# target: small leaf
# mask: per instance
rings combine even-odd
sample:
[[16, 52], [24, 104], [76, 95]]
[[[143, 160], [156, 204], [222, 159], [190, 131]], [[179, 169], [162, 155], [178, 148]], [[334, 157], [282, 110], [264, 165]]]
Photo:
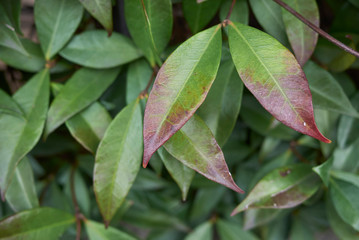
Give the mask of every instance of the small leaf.
[[183, 13], [186, 20], [193, 34], [194, 33], [195, 34], [204, 28], [211, 20], [215, 15], [219, 8], [221, 1], [215, 0], [207, 0], [203, 2], [199, 3], [196, 2], [196, 0], [183, 0], [182, 4], [183, 8]]
[[94, 18], [98, 20], [101, 24], [107, 31], [110, 36], [112, 33], [113, 28], [112, 11], [112, 1], [110, 0], [79, 0], [84, 7]]
[[[289, 41], [291, 45], [295, 55], [300, 65], [303, 66], [311, 56], [315, 49], [318, 38], [318, 34], [282, 7], [282, 15]], [[310, 22], [319, 28], [319, 12], [318, 7], [315, 0], [284, 0], [284, 2], [300, 14]]]
[[18, 239], [35, 240], [39, 239], [39, 236], [44, 239], [53, 240], [58, 239], [62, 234], [69, 226], [75, 222], [75, 217], [69, 214], [55, 209], [49, 208], [34, 208], [36, 209], [27, 210], [16, 214], [6, 218], [0, 221], [0, 239]]
[[34, 178], [31, 166], [28, 158], [24, 157], [17, 166], [13, 177], [8, 189], [6, 196], [6, 201], [16, 213], [17, 212], [24, 210], [38, 207], [39, 203], [36, 192]]
[[94, 189], [99, 207], [102, 215], [107, 226], [127, 195], [135, 179], [140, 167], [143, 146], [142, 141], [142, 120], [141, 111], [138, 98], [121, 111], [112, 122], [108, 128], [98, 148], [96, 158], [94, 170]]
[[125, 17], [128, 28], [136, 44], [143, 52], [152, 67], [156, 64], [161, 65], [162, 63], [159, 57], [169, 41], [171, 36], [173, 23], [172, 8], [172, 4], [170, 0], [125, 0]]
[[133, 237], [124, 232], [112, 227], [104, 228], [106, 227], [102, 224], [90, 220], [86, 220], [85, 222], [86, 230], [90, 240], [135, 240], [137, 239]]
[[243, 230], [239, 225], [232, 222], [231, 222], [223, 220], [219, 220], [216, 225], [219, 235], [221, 239], [230, 240], [236, 240], [240, 239], [251, 240], [258, 240], [258, 239], [255, 235], [248, 231], [248, 232]]
[[331, 157], [331, 158], [327, 160], [323, 163], [320, 165], [313, 168], [313, 171], [317, 173], [318, 175], [322, 180], [325, 186], [327, 187], [329, 186], [330, 174], [330, 170], [332, 169], [333, 163], [333, 157]]
[[141, 53], [137, 50], [131, 40], [121, 34], [113, 33], [110, 38], [104, 30], [92, 30], [90, 31], [86, 31], [74, 37], [70, 42], [60, 53], [61, 56], [70, 61], [91, 68], [109, 68], [122, 65], [132, 61], [140, 57]]
[[238, 23], [229, 22], [229, 41], [231, 54], [238, 72], [245, 85], [253, 94], [267, 111], [280, 121], [295, 130], [313, 137], [327, 143], [331, 142], [320, 133], [315, 123], [310, 89], [304, 74], [294, 56], [282, 45], [277, 41], [266, 34], [254, 28]]
[[278, 168], [274, 170], [261, 179], [253, 189], [241, 203], [232, 213], [233, 215], [246, 210], [246, 209], [261, 208], [276, 208], [280, 209], [285, 208], [291, 208], [300, 204], [306, 200], [316, 192], [320, 184], [317, 177], [311, 169], [311, 166], [302, 164], [299, 164]]
[[180, 188], [182, 193], [182, 200], [184, 201], [186, 200], [190, 185], [195, 174], [195, 171], [187, 167], [180, 162], [175, 158], [168, 153], [165, 149], [161, 148], [157, 151], [160, 157], [166, 168], [172, 177], [176, 182]]
[[189, 167], [211, 180], [223, 185], [237, 192], [244, 193], [235, 183], [229, 171], [222, 151], [218, 145], [210, 130], [200, 118], [195, 114], [177, 133], [170, 138], [164, 146], [169, 153], [188, 167]]
[[62, 89], [52, 102], [49, 110], [46, 125], [45, 136], [47, 136], [68, 119], [88, 106], [100, 97], [105, 90], [110, 86], [117, 76], [120, 69], [116, 68], [103, 70], [98, 70], [86, 68], [82, 68], [75, 73], [66, 83]]
[[184, 240], [207, 240], [212, 239], [213, 224], [210, 222], [205, 222], [195, 228], [190, 234], [188, 234]]
[[183, 126], [199, 107], [204, 100], [214, 80], [219, 66], [221, 54], [221, 26], [217, 25], [194, 36], [185, 42], [173, 52], [160, 69], [148, 99], [145, 111], [144, 124], [144, 151], [143, 166], [147, 165], [153, 153], [160, 147], [176, 132]]

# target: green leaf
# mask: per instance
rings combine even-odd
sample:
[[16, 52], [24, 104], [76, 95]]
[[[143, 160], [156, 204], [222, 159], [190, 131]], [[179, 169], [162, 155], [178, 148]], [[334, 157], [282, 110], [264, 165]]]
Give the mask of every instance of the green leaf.
[[43, 130], [43, 127], [45, 122], [49, 98], [49, 75], [48, 70], [43, 70], [34, 76], [21, 88], [14, 94], [13, 98], [21, 108], [24, 114], [24, 119], [5, 114], [1, 115], [0, 120], [0, 128], [2, 132], [0, 136], [0, 162], [1, 166], [0, 171], [0, 185], [2, 197], [4, 198], [5, 192], [14, 173], [17, 164], [35, 145], [39, 139]]
[[45, 136], [47, 136], [68, 119], [88, 106], [100, 97], [105, 90], [110, 86], [117, 76], [120, 69], [116, 68], [103, 70], [99, 70], [86, 68], [82, 68], [75, 73], [66, 83], [62, 89], [52, 102], [48, 114], [45, 132]]
[[4, 114], [8, 114], [12, 115], [16, 117], [23, 118], [24, 120], [24, 114], [21, 108], [14, 99], [11, 98], [4, 90], [0, 89], [0, 120], [3, 113]]
[[17, 166], [13, 177], [8, 189], [6, 196], [6, 200], [7, 202], [15, 212], [17, 212], [28, 209], [34, 208], [39, 206], [39, 203], [36, 192], [34, 178], [31, 166], [28, 158], [25, 157]]
[[207, 0], [198, 4], [196, 0], [183, 0], [182, 4], [183, 8], [183, 13], [186, 20], [193, 34], [194, 33], [195, 34], [204, 28], [211, 20], [215, 15], [219, 8], [221, 1], [215, 0]]
[[339, 84], [330, 73], [320, 67], [314, 63], [310, 61], [305, 65], [304, 70], [308, 78], [309, 84], [311, 91], [313, 99], [313, 103], [315, 107], [326, 110], [337, 112], [351, 116], [355, 117], [359, 117], [359, 114], [356, 110], [351, 104], [348, 98], [343, 90]]
[[[300, 65], [303, 66], [311, 56], [313, 54], [318, 38], [318, 34], [282, 7], [282, 14], [288, 38], [293, 50], [296, 57]], [[284, 2], [300, 14], [310, 22], [319, 28], [319, 12], [317, 4], [315, 0], [284, 0]]]
[[[346, 70], [350, 67], [352, 66], [352, 65], [357, 59], [355, 56], [347, 52], [343, 51], [341, 51], [329, 64], [329, 69], [334, 72], [342, 72]], [[347, 45], [351, 48], [355, 50], [356, 50], [356, 46], [354, 41], [350, 41], [349, 44], [345, 44]]]
[[132, 61], [140, 57], [141, 53], [137, 50], [131, 40], [120, 34], [114, 33], [108, 38], [106, 31], [100, 30], [93, 30], [89, 31], [86, 31], [74, 37], [70, 42], [60, 53], [61, 56], [70, 61], [91, 68], [109, 68], [122, 65]]
[[359, 176], [357, 174], [349, 173], [351, 172], [346, 172], [338, 170], [332, 170], [331, 172], [331, 176], [335, 178], [352, 184], [359, 188]]
[[136, 44], [143, 52], [152, 67], [157, 63], [159, 66], [163, 64], [159, 57], [169, 41], [171, 37], [173, 21], [172, 10], [172, 5], [170, 0], [125, 0], [125, 17], [128, 28]]
[[75, 222], [75, 217], [69, 214], [55, 209], [49, 208], [37, 208], [29, 210], [23, 211], [4, 219], [5, 220], [0, 221], [0, 239], [18, 239], [35, 240], [39, 239], [39, 236], [44, 239], [53, 240], [58, 239], [62, 234], [69, 226]]
[[287, 208], [291, 208], [300, 204], [313, 195], [317, 190], [320, 185], [318, 178], [312, 171], [311, 166], [303, 164], [297, 164], [278, 168], [274, 170], [261, 179], [253, 189], [241, 203], [237, 207], [232, 214], [233, 215], [246, 210], [246, 209], [261, 208], [276, 208], [280, 209]]
[[221, 26], [217, 25], [198, 34], [189, 39], [178, 47], [164, 63], [159, 71], [146, 105], [144, 121], [144, 149], [143, 166], [147, 165], [153, 153], [160, 147], [187, 122], [204, 100], [215, 78], [219, 66], [221, 54]]
[[339, 180], [332, 179], [330, 181], [330, 195], [336, 210], [339, 215], [344, 221], [350, 225], [359, 232], [359, 202], [357, 198], [359, 194], [359, 187], [347, 182]]
[[20, 25], [21, 4], [21, 0], [13, 0], [11, 1], [1, 1], [0, 4], [0, 9], [1, 7], [3, 8], [12, 27], [15, 28], [16, 32], [22, 35]]
[[250, 232], [244, 231], [241, 227], [236, 224], [235, 223], [223, 220], [219, 220], [216, 225], [219, 235], [221, 239], [230, 240], [236, 240], [240, 239], [251, 240], [258, 240], [258, 239], [255, 235]]
[[212, 239], [212, 230], [213, 226], [212, 222], [208, 222], [210, 221], [203, 223], [195, 228], [190, 234], [188, 234], [184, 240], [208, 240]]
[[331, 142], [320, 133], [315, 123], [314, 118], [311, 95], [308, 83], [302, 70], [295, 58], [286, 48], [277, 41], [268, 35], [254, 28], [238, 23], [229, 22], [229, 44], [232, 57], [238, 72], [245, 85], [253, 94], [267, 111], [280, 121], [295, 130], [327, 143]]
[[340, 170], [351, 172], [355, 172], [359, 170], [359, 163], [358, 159], [359, 153], [359, 137], [354, 143], [344, 149], [336, 148], [333, 154], [334, 157], [333, 162], [333, 168]]
[[112, 1], [110, 0], [79, 0], [87, 11], [96, 19], [100, 22], [103, 27], [107, 30], [109, 35], [113, 34], [112, 33], [113, 28], [112, 11]]
[[46, 60], [50, 60], [54, 55], [60, 51], [69, 40], [74, 33], [78, 26], [81, 20], [83, 12], [83, 8], [78, 0], [54, 0], [50, 1], [46, 0], [36, 0], [34, 9], [35, 21], [38, 37], [40, 41], [43, 52], [45, 56]]
[[[240, 0], [236, 1], [229, 19], [235, 22], [239, 22], [247, 25], [249, 21], [249, 8], [246, 0]], [[221, 21], [225, 20], [227, 16], [232, 3], [232, 0], [225, 0], [221, 5], [220, 11], [219, 13], [220, 19]]]
[[328, 187], [329, 185], [330, 176], [330, 172], [332, 168], [333, 164], [333, 157], [331, 157], [331, 158], [327, 160], [319, 166], [313, 167], [313, 171], [317, 173], [318, 175], [322, 180], [325, 186]]
[[281, 209], [249, 209], [245, 211], [244, 220], [244, 227], [243, 225], [244, 230], [247, 230], [255, 228], [259, 226], [266, 225], [275, 219], [279, 218], [279, 217], [285, 215], [283, 214], [288, 213], [285, 210]]
[[203, 121], [195, 114], [179, 131], [168, 140], [164, 146], [169, 153], [188, 167], [193, 169], [209, 179], [225, 186], [237, 192], [244, 193], [235, 183], [229, 171], [222, 151], [218, 145], [210, 130]]
[[102, 224], [90, 220], [86, 220], [85, 222], [86, 230], [90, 240], [135, 240], [137, 239], [133, 237], [124, 232], [112, 227], [104, 228], [106, 227]]
[[310, 225], [302, 219], [299, 217], [294, 217], [290, 231], [288, 239], [295, 240], [304, 240], [302, 239], [311, 240], [315, 240], [313, 230], [311, 230]]
[[108, 128], [98, 148], [95, 162], [94, 175], [94, 188], [98, 204], [106, 225], [107, 226], [125, 198], [133, 183], [139, 170], [141, 161], [143, 147], [142, 140], [142, 117], [141, 110], [138, 99], [121, 111], [112, 122]]
[[205, 100], [197, 112], [199, 116], [203, 119], [214, 135], [219, 145], [223, 146], [226, 142], [231, 134], [237, 120], [242, 100], [243, 84], [236, 71], [233, 62], [230, 60], [222, 63], [219, 68], [217, 76]]
[[182, 200], [185, 201], [193, 178], [196, 172], [189, 168], [184, 165], [171, 155], [165, 150], [165, 149], [161, 148], [157, 151], [160, 157], [166, 168], [172, 177], [180, 188], [182, 193]]

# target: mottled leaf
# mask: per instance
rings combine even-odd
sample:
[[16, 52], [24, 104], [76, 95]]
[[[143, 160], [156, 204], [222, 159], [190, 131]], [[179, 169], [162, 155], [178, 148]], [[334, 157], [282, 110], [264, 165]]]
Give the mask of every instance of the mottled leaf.
[[104, 91], [110, 86], [117, 76], [120, 69], [116, 68], [103, 70], [98, 70], [86, 68], [82, 68], [75, 73], [66, 83], [62, 89], [52, 102], [48, 114], [45, 132], [45, 136], [47, 136], [68, 119], [84, 109], [101, 96]]
[[94, 172], [94, 189], [100, 210], [107, 226], [122, 203], [131, 187], [135, 179], [140, 167], [143, 147], [142, 140], [142, 119], [141, 110], [138, 99], [121, 111], [112, 122], [108, 128], [98, 148], [96, 158]]
[[170, 138], [164, 146], [169, 153], [184, 164], [211, 180], [221, 184], [237, 192], [244, 193], [234, 182], [226, 164], [223, 153], [212, 134], [210, 130], [203, 121], [195, 114], [177, 133]]
[[[288, 38], [295, 55], [300, 65], [303, 66], [311, 56], [315, 49], [318, 38], [318, 34], [282, 7], [282, 14]], [[317, 4], [315, 0], [284, 0], [284, 2], [304, 17], [310, 22], [319, 28], [319, 12]]]
[[306, 200], [315, 193], [320, 185], [319, 178], [312, 172], [311, 166], [303, 164], [298, 164], [279, 168], [274, 170], [261, 179], [253, 189], [241, 203], [237, 207], [232, 213], [233, 215], [246, 210], [246, 209], [261, 208], [276, 208], [280, 209], [285, 208], [291, 208], [300, 204]]
[[6, 218], [0, 221], [0, 239], [15, 239], [38, 240], [40, 235], [44, 239], [53, 240], [58, 239], [62, 234], [69, 226], [75, 222], [75, 217], [69, 214], [55, 209], [49, 208], [34, 208], [36, 209], [27, 210], [16, 214]]
[[79, 0], [87, 11], [96, 19], [100, 22], [103, 27], [107, 30], [109, 35], [113, 34], [112, 33], [113, 28], [112, 11], [112, 1], [110, 0]]
[[171, 37], [173, 20], [172, 11], [172, 4], [170, 0], [125, 0], [125, 17], [128, 28], [137, 46], [141, 49], [152, 67], [157, 63], [160, 67], [161, 63], [160, 55], [166, 46]]
[[203, 223], [195, 228], [190, 234], [188, 234], [184, 240], [208, 240], [212, 239], [213, 223], [208, 221], [208, 222]]
[[92, 30], [90, 31], [86, 31], [74, 37], [70, 42], [60, 53], [61, 56], [70, 61], [91, 68], [109, 68], [121, 65], [132, 61], [140, 57], [141, 53], [137, 50], [131, 40], [121, 34], [113, 33], [110, 38], [104, 30]]
[[236, 240], [240, 239], [251, 240], [258, 240], [258, 238], [253, 234], [251, 232], [245, 231], [239, 225], [232, 222], [227, 221], [223, 220], [219, 220], [216, 224], [216, 227], [221, 238], [221, 239], [230, 240]]
[[295, 58], [286, 48], [277, 41], [268, 35], [254, 28], [238, 23], [229, 22], [229, 41], [232, 57], [238, 72], [245, 85], [253, 94], [267, 111], [280, 121], [295, 130], [313, 137], [327, 143], [331, 142], [320, 133], [315, 123], [314, 118], [311, 94], [305, 75]]
[[176, 132], [183, 126], [199, 107], [204, 100], [215, 78], [219, 66], [221, 54], [221, 26], [217, 25], [194, 36], [185, 42], [173, 52], [160, 69], [148, 99], [145, 111], [144, 124], [144, 151], [143, 166], [147, 165], [153, 153], [160, 147]]
[[112, 227], [105, 228], [103, 224], [95, 222], [96, 221], [86, 220], [85, 222], [86, 230], [90, 240], [135, 240], [137, 239], [124, 232]]
[[2, 114], [0, 117], [0, 127], [1, 131], [0, 140], [0, 162], [1, 166], [0, 171], [0, 184], [1, 192], [3, 199], [6, 190], [14, 173], [17, 164], [35, 145], [39, 139], [43, 130], [43, 127], [45, 122], [49, 98], [49, 75], [48, 70], [43, 70], [34, 76], [21, 88], [14, 94], [13, 98], [21, 108], [24, 114], [25, 119], [6, 114]]
[[[238, 0], [240, 1], [236, 1], [229, 19], [235, 22], [239, 22], [247, 25], [249, 20], [249, 9], [247, 1], [243, 0]], [[232, 3], [232, 0], [225, 0], [221, 5], [219, 16], [221, 21], [225, 20], [227, 16]]]

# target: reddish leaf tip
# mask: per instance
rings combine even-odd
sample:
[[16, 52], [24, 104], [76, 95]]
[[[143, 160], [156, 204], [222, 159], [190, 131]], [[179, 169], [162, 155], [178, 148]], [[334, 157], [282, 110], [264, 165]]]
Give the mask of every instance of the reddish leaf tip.
[[109, 227], [110, 221], [106, 220], [104, 220], [104, 224], [106, 229]]
[[238, 215], [238, 211], [235, 209], [231, 212], [230, 216], [232, 217], [236, 215], [237, 213]]

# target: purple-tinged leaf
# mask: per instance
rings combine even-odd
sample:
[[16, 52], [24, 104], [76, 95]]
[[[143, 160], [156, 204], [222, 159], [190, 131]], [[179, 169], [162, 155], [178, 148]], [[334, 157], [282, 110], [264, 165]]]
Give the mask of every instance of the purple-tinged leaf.
[[160, 147], [175, 133], [185, 124], [203, 102], [215, 78], [219, 66], [221, 55], [221, 26], [218, 25], [197, 34], [185, 42], [175, 50], [173, 54], [168, 58], [159, 71], [148, 100], [145, 111], [144, 124], [144, 149], [143, 166], [146, 167], [153, 153]]
[[314, 119], [312, 97], [305, 75], [295, 58], [287, 49], [276, 40], [260, 30], [238, 23], [229, 22], [229, 42], [231, 54], [238, 72], [241, 78], [246, 86], [258, 100], [267, 111], [271, 113], [274, 117], [286, 125], [301, 133], [306, 134], [324, 142], [328, 143], [332, 142], [323, 136], [318, 129]]

